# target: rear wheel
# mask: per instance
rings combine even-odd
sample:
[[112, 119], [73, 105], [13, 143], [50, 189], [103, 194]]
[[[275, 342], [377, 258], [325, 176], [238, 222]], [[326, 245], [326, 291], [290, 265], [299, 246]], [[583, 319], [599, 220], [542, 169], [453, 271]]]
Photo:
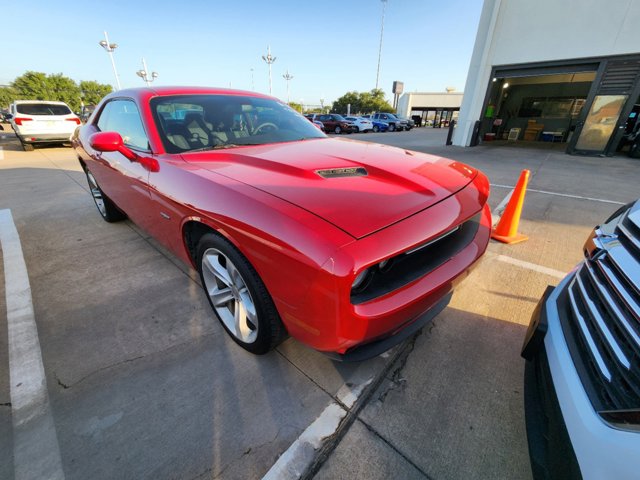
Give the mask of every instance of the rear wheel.
[[340, 126], [336, 126], [334, 132], [336, 134], [341, 134], [342, 132], [342, 130]]
[[352, 132], [355, 133], [359, 133], [359, 127], [355, 126], [352, 127]]
[[390, 122], [388, 130], [391, 132], [395, 131], [396, 127], [395, 128], [395, 124], [391, 123]]
[[378, 125], [374, 125], [372, 130], [374, 131], [372, 132], [376, 132], [376, 133], [380, 131], [380, 129]]
[[85, 172], [93, 200], [100, 214], [104, 220], [110, 223], [122, 220], [126, 218], [126, 215], [116, 207], [110, 199], [106, 197], [98, 185], [96, 179], [88, 169], [85, 169]]
[[259, 276], [247, 259], [227, 240], [213, 233], [208, 233], [203, 236], [198, 245], [196, 261], [204, 289], [210, 304], [223, 327], [236, 343], [249, 352], [256, 354], [264, 354], [279, 344], [286, 336], [286, 332], [271, 298]]

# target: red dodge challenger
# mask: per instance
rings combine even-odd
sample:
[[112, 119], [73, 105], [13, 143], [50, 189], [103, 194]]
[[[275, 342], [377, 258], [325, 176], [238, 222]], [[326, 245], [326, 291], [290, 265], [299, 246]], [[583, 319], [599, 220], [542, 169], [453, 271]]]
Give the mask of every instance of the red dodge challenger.
[[379, 354], [419, 330], [447, 305], [454, 285], [467, 274], [486, 249], [490, 233], [489, 186], [487, 178], [477, 170], [449, 159], [381, 145], [328, 137], [297, 112], [276, 99], [251, 92], [208, 88], [154, 87], [118, 91], [104, 98], [88, 121], [74, 133], [74, 145], [100, 215], [109, 223], [128, 217], [199, 272], [205, 293], [222, 326], [240, 346], [257, 355], [268, 351], [289, 335], [339, 360], [361, 360]]

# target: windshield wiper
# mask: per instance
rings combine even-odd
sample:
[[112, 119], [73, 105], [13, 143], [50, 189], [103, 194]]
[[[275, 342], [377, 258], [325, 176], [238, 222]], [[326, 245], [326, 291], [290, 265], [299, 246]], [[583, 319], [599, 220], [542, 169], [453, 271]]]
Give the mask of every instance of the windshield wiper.
[[209, 146], [205, 147], [186, 151], [189, 152], [196, 152], [214, 150], [220, 149], [224, 149], [238, 147], [238, 145], [236, 144], [217, 144], [219, 145]]

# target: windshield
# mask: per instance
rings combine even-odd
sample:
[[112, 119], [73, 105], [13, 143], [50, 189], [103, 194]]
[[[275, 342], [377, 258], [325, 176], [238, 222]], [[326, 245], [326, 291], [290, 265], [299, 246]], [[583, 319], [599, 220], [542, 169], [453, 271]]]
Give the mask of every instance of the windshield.
[[184, 95], [155, 97], [150, 102], [153, 115], [165, 148], [170, 153], [175, 153], [252, 145], [260, 145], [326, 137], [321, 131], [301, 115], [286, 105], [275, 100], [249, 96], [203, 94], [205, 95]]
[[68, 106], [59, 104], [39, 103], [21, 103], [16, 105], [16, 112], [20, 114], [31, 115], [47, 115], [51, 116], [56, 115], [67, 115], [72, 113]]

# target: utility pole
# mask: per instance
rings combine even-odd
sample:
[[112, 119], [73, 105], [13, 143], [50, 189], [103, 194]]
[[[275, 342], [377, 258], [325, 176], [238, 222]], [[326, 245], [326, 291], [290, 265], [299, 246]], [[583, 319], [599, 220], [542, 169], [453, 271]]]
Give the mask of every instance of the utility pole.
[[263, 55], [262, 58], [268, 65], [269, 67], [269, 95], [272, 95], [272, 69], [271, 65], [276, 61], [276, 57], [271, 55], [270, 48], [270, 46], [268, 46], [267, 56]]
[[387, 0], [381, 0], [383, 5], [381, 25], [379, 51], [377, 69], [375, 88], [378, 89], [379, 83], [379, 78], [381, 58], [382, 47], [383, 43], [384, 21]]
[[108, 52], [112, 65], [115, 77], [118, 90], [120, 90], [121, 86], [114, 59], [113, 55], [113, 51], [119, 46], [115, 43], [109, 43], [108, 35], [106, 31], [104, 31], [105, 39], [100, 41], [99, 44], [101, 46]]
[[143, 57], [142, 60], [143, 69], [136, 72], [136, 74], [144, 80], [147, 86], [150, 86], [150, 83], [154, 81], [158, 76], [158, 72], [151, 72], [150, 79], [145, 59]]
[[283, 74], [283, 78], [286, 80], [287, 84], [287, 103], [290, 103], [290, 94], [289, 86], [290, 80], [291, 80], [295, 77], [289, 73], [288, 68], [285, 74]]

